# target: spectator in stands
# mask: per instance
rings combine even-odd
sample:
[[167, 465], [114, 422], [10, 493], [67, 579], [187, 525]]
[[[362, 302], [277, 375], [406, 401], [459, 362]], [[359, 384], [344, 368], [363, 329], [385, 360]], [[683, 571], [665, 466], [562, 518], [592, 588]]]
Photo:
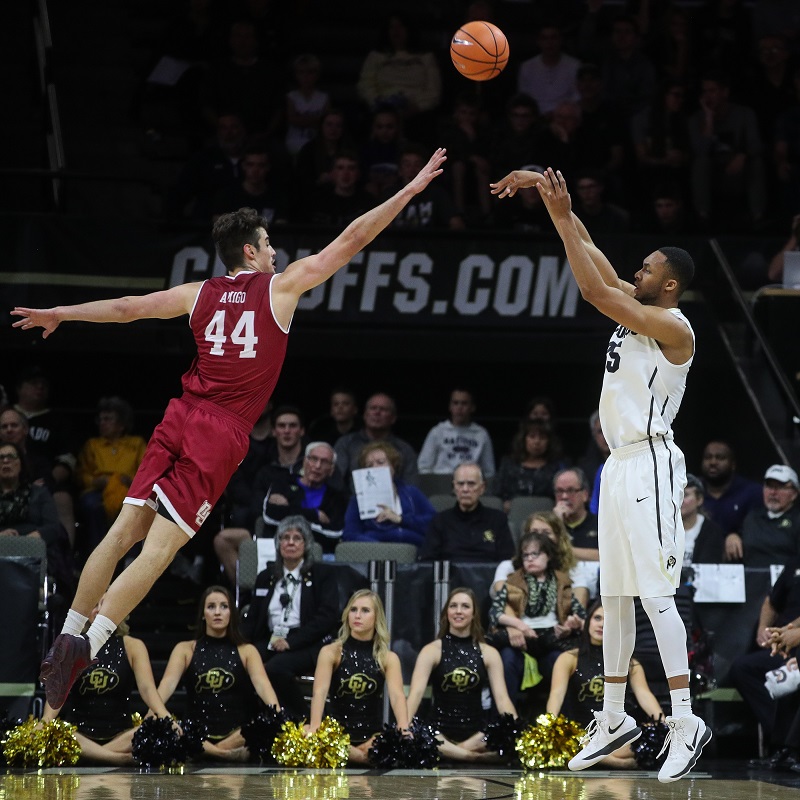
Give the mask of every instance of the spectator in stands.
[[664, 184], [655, 187], [652, 193], [652, 212], [649, 219], [644, 221], [643, 228], [649, 232], [665, 235], [690, 235], [696, 230], [696, 224], [690, 209], [686, 207], [681, 190], [675, 185]]
[[573, 577], [573, 586], [578, 587], [586, 587], [590, 599], [596, 597], [598, 592], [599, 558], [597, 527], [597, 516], [588, 510], [589, 488], [585, 473], [578, 467], [569, 467], [556, 474], [553, 480], [553, 491], [556, 501], [552, 511], [565, 525], [570, 536], [575, 557], [578, 562]]
[[744, 519], [751, 510], [762, 506], [762, 491], [760, 485], [736, 473], [736, 461], [734, 452], [730, 444], [721, 440], [710, 440], [703, 450], [701, 465], [701, 475], [704, 486], [704, 512], [721, 527], [726, 537], [726, 551], [728, 559], [741, 557], [740, 536]]
[[332, 554], [342, 535], [348, 498], [344, 492], [331, 486], [329, 482], [335, 471], [336, 455], [333, 447], [326, 442], [310, 442], [305, 449], [302, 472], [274, 481], [268, 495], [264, 498], [263, 517], [267, 525], [275, 526], [288, 516], [298, 514], [309, 522], [316, 541], [321, 545], [323, 553]]
[[641, 111], [651, 103], [655, 95], [656, 73], [652, 62], [642, 51], [640, 38], [635, 21], [632, 17], [621, 15], [612, 24], [610, 48], [600, 65], [603, 74], [605, 95], [617, 103], [621, 112], [627, 117]]
[[772, 564], [785, 564], [790, 560], [800, 557], [800, 508], [796, 503], [800, 485], [797, 474], [790, 466], [775, 463], [765, 472], [763, 487], [763, 508], [754, 509], [749, 512], [742, 525], [741, 538], [734, 534], [727, 536], [726, 549], [729, 560], [742, 562], [747, 567], [766, 567]]
[[281, 90], [285, 83], [283, 65], [271, 55], [267, 58], [262, 50], [257, 27], [251, 20], [237, 19], [231, 23], [228, 33], [228, 52], [224, 57], [213, 62], [208, 73], [206, 90], [206, 116], [213, 121], [223, 108], [238, 108], [245, 116], [245, 124], [252, 135], [270, 135], [275, 131], [284, 104]]
[[393, 433], [392, 428], [397, 419], [397, 410], [395, 401], [389, 394], [377, 393], [367, 399], [363, 415], [363, 428], [341, 436], [335, 444], [337, 459], [337, 470], [347, 486], [350, 480], [350, 473], [356, 468], [362, 448], [369, 443], [385, 441], [393, 446], [401, 456], [402, 463], [396, 467], [399, 477], [406, 483], [415, 484], [417, 476], [417, 455], [411, 445]]
[[557, 425], [556, 413], [554, 401], [551, 397], [543, 395], [539, 395], [531, 398], [526, 405], [523, 419], [528, 421], [539, 420], [549, 423], [554, 430]]
[[[403, 229], [436, 228], [455, 230], [463, 230], [465, 226], [464, 218], [457, 210], [448, 191], [439, 184], [430, 184], [425, 190], [414, 197], [394, 219], [390, 227]], [[380, 199], [383, 201], [409, 183], [418, 172], [417, 166], [424, 157], [425, 152], [420, 144], [408, 144], [402, 149], [396, 182], [388, 187]]]
[[635, 155], [641, 195], [652, 190], [653, 186], [666, 184], [682, 186], [688, 182], [690, 161], [692, 156], [689, 117], [686, 108], [686, 85], [676, 81], [668, 81], [647, 107], [630, 119], [631, 137]]
[[490, 612], [491, 643], [500, 650], [507, 685], [512, 701], [520, 695], [524, 666], [524, 653], [537, 659], [539, 671], [548, 678], [559, 652], [574, 646], [578, 632], [582, 629], [585, 609], [573, 595], [569, 575], [562, 570], [556, 547], [548, 536], [538, 533], [528, 533], [520, 538], [515, 562], [520, 565], [506, 580], [493, 586], [496, 593]]
[[43, 539], [49, 546], [56, 543], [60, 525], [55, 504], [49, 491], [45, 486], [32, 482], [25, 477], [25, 454], [19, 446], [10, 442], [2, 442], [0, 446], [0, 536], [28, 536]]
[[213, 200], [222, 191], [236, 186], [243, 176], [240, 163], [244, 153], [247, 135], [243, 119], [238, 112], [224, 111], [217, 116], [215, 140], [212, 144], [191, 156], [180, 173], [176, 184], [168, 191], [163, 214], [170, 219], [188, 219], [205, 222], [211, 217]]
[[222, 586], [210, 586], [204, 592], [199, 601], [195, 640], [180, 641], [173, 649], [157, 690], [164, 703], [168, 702], [181, 682], [185, 685], [188, 701], [187, 718], [205, 726], [206, 736], [203, 742], [204, 755], [232, 761], [244, 761], [249, 757], [240, 728], [255, 717], [259, 709], [258, 700], [278, 711], [279, 699], [265, 671], [259, 652], [253, 645], [248, 643], [239, 628], [238, 615], [230, 592]]
[[365, 189], [375, 198], [382, 196], [390, 185], [396, 180], [401, 152], [404, 143], [400, 115], [394, 108], [380, 108], [372, 114], [369, 137], [361, 149], [361, 161], [365, 178]]
[[449, 405], [449, 419], [435, 425], [426, 436], [417, 461], [419, 474], [452, 474], [457, 465], [464, 462], [475, 462], [479, 464], [484, 478], [489, 481], [495, 474], [495, 461], [491, 437], [484, 427], [473, 421], [473, 417], [476, 407], [472, 390], [458, 387], [451, 391]]
[[603, 433], [598, 410], [596, 410], [590, 416], [589, 425], [591, 437], [586, 450], [578, 465], [583, 471], [586, 476], [593, 476], [592, 483], [592, 491], [589, 506], [590, 513], [597, 514], [599, 502], [599, 493], [602, 468], [611, 451]]
[[341, 109], [332, 107], [322, 116], [316, 136], [302, 147], [297, 155], [295, 171], [296, 187], [294, 201], [295, 207], [305, 199], [309, 193], [319, 186], [332, 184], [333, 180], [333, 166], [335, 158], [341, 151], [352, 151], [356, 145], [347, 130], [345, 114]]
[[447, 149], [450, 179], [455, 208], [464, 218], [477, 223], [485, 222], [491, 210], [492, 196], [484, 190], [490, 180], [489, 153], [491, 142], [490, 132], [479, 99], [472, 94], [461, 93], [455, 99], [451, 116], [441, 126], [440, 137], [441, 145]]
[[[539, 511], [530, 515], [524, 522], [518, 536], [522, 536], [533, 532], [545, 535], [554, 543], [563, 570], [569, 572], [572, 578], [577, 564], [570, 537], [564, 524], [552, 511]], [[515, 563], [514, 559], [508, 559], [498, 563], [489, 593], [494, 597], [494, 585], [504, 580], [521, 565]], [[585, 608], [588, 604], [588, 591], [586, 587], [576, 586], [573, 579], [572, 591]]]
[[689, 123], [692, 150], [691, 179], [694, 208], [701, 223], [716, 231], [739, 232], [751, 230], [763, 222], [766, 206], [765, 174], [763, 159], [763, 145], [754, 111], [751, 107], [730, 101], [730, 80], [721, 73], [708, 73], [701, 80], [700, 107], [690, 118]]
[[381, 32], [381, 40], [377, 48], [370, 51], [362, 65], [357, 86], [358, 94], [372, 111], [385, 106], [395, 109], [403, 119], [405, 133], [411, 138], [424, 142], [430, 137], [436, 112], [441, 100], [441, 75], [435, 56], [430, 52], [421, 52], [416, 45], [416, 36], [418, 32], [408, 18], [398, 12], [389, 15]]
[[315, 441], [325, 441], [332, 445], [343, 435], [357, 431], [360, 427], [360, 421], [358, 417], [358, 405], [355, 392], [348, 387], [340, 386], [333, 389], [330, 396], [330, 413], [314, 421], [311, 425], [309, 431], [309, 438]]
[[[753, 650], [738, 657], [732, 662], [729, 674], [729, 681], [738, 691], [761, 725], [765, 741], [776, 757], [774, 767], [780, 769], [790, 766], [793, 762], [787, 760], [788, 753], [780, 753], [788, 720], [779, 714], [780, 704], [770, 696], [765, 686], [765, 674], [784, 665], [785, 654], [778, 652], [779, 648], [772, 652], [773, 633], [790, 624], [800, 628], [800, 560], [792, 559], [786, 566], [763, 602], [757, 627]], [[789, 650], [788, 655], [794, 655], [797, 650]]]
[[246, 639], [253, 642], [266, 666], [267, 673], [283, 706], [302, 717], [308, 717], [308, 706], [296, 681], [297, 676], [312, 675], [319, 651], [326, 639], [335, 633], [340, 610], [335, 572], [333, 566], [316, 562], [312, 548], [314, 540], [309, 524], [302, 516], [294, 515], [282, 519], [275, 536], [276, 556], [256, 578], [252, 601], [242, 623], [242, 632]]
[[546, 117], [550, 116], [558, 105], [563, 102], [577, 102], [576, 74], [580, 64], [579, 60], [563, 52], [563, 33], [556, 25], [545, 23], [539, 29], [536, 36], [536, 43], [539, 53], [535, 56], [522, 62], [519, 67], [517, 79], [517, 90], [530, 96], [535, 100], [541, 114]]
[[605, 178], [598, 169], [582, 170], [577, 173], [575, 209], [591, 236], [628, 233], [630, 227], [630, 216], [627, 211], [613, 203], [607, 201], [605, 197], [606, 185]]
[[453, 507], [436, 513], [427, 530], [419, 555], [421, 561], [444, 560], [493, 563], [511, 558], [515, 549], [506, 514], [499, 510], [486, 507], [479, 501], [486, 489], [486, 483], [479, 464], [472, 462], [465, 462], [454, 469], [453, 476], [453, 488], [456, 502]]
[[725, 555], [725, 535], [720, 527], [712, 520], [703, 514], [704, 488], [700, 478], [688, 473], [681, 510], [681, 514], [685, 531], [684, 566], [689, 566], [693, 563], [722, 563]]
[[540, 113], [536, 102], [527, 95], [518, 92], [507, 101], [505, 119], [495, 134], [489, 153], [490, 168], [493, 175], [501, 175], [518, 168], [519, 164], [530, 162], [536, 156], [539, 131], [541, 127]]
[[271, 224], [286, 223], [288, 214], [288, 200], [274, 175], [269, 148], [265, 140], [254, 139], [248, 144], [241, 160], [242, 179], [237, 184], [223, 187], [212, 200], [212, 220], [215, 221], [220, 215], [246, 207], [253, 208]]
[[[602, 710], [604, 679], [603, 656], [602, 652], [604, 615], [602, 604], [599, 598], [587, 611], [585, 625], [580, 635], [577, 648], [560, 654], [553, 667], [551, 685], [546, 708], [547, 713], [554, 715], [564, 714], [567, 718], [588, 726], [594, 720], [592, 712]], [[636, 659], [631, 658], [628, 678], [636, 701], [644, 714], [650, 719], [659, 719], [663, 717], [663, 712], [657, 699], [649, 688], [643, 667]], [[633, 769], [638, 766], [630, 743], [606, 756], [600, 762], [604, 767]]]
[[[64, 706], [56, 711], [46, 702], [41, 722], [50, 722], [58, 717], [77, 726], [75, 736], [80, 746], [80, 760], [120, 766], [133, 766], [132, 741], [137, 726], [132, 725], [132, 711], [131, 694], [135, 684], [141, 699], [154, 716], [161, 718], [170, 716], [157, 690], [147, 648], [143, 640], [129, 636], [129, 625], [124, 621], [97, 654], [97, 659], [87, 668], [69, 694]], [[102, 606], [102, 598], [89, 617], [90, 623], [96, 617]]]
[[307, 142], [313, 139], [318, 129], [321, 118], [330, 107], [330, 98], [328, 93], [318, 88], [321, 70], [321, 65], [317, 55], [306, 53], [296, 57], [292, 63], [295, 87], [286, 93], [286, 128], [285, 147], [293, 158]]
[[697, 48], [695, 53], [700, 71], [712, 69], [721, 71], [731, 77], [732, 85], [736, 87], [741, 83], [748, 65], [748, 59], [743, 57], [743, 53], [749, 53], [752, 46], [753, 32], [750, 7], [742, 0], [705, 0], [703, 7], [697, 10], [693, 22], [693, 31]]
[[506, 514], [509, 509], [513, 498], [517, 496], [541, 496], [552, 497], [552, 480], [556, 473], [564, 466], [560, 459], [559, 445], [549, 423], [539, 418], [522, 422], [512, 441], [510, 454], [502, 459], [494, 484], [494, 493], [503, 499]]
[[60, 414], [49, 406], [50, 384], [46, 374], [36, 365], [21, 371], [16, 383], [17, 402], [13, 408], [25, 416], [29, 427], [24, 447], [38, 458], [44, 456], [51, 465], [50, 475], [35, 476], [44, 479], [53, 496], [61, 523], [68, 535], [71, 547], [74, 547], [75, 529], [75, 508], [74, 471], [76, 463], [69, 427]]
[[783, 278], [783, 270], [785, 253], [800, 250], [800, 214], [796, 214], [792, 221], [792, 225], [789, 237], [781, 249], [773, 257], [770, 262], [768, 269], [768, 278], [771, 283], [780, 283]]
[[361, 519], [356, 495], [351, 497], [346, 513], [343, 541], [389, 542], [409, 543], [419, 547], [423, 544], [426, 532], [435, 513], [433, 506], [424, 494], [414, 486], [406, 484], [401, 478], [402, 456], [389, 441], [374, 441], [362, 447], [358, 459], [359, 468], [389, 467], [394, 488], [394, 499], [392, 507], [381, 506], [378, 515], [373, 519]]
[[342, 151], [335, 158], [333, 164], [333, 183], [317, 187], [306, 202], [299, 219], [320, 226], [329, 226], [341, 231], [351, 222], [376, 205], [376, 199], [360, 187], [360, 169], [357, 154], [353, 151]]
[[[438, 639], [424, 646], [416, 660], [408, 698], [408, 710], [410, 719], [419, 711], [428, 684], [432, 690], [432, 708], [424, 720], [434, 728], [442, 757], [449, 760], [464, 761], [498, 760], [498, 754], [487, 750], [484, 732], [488, 718], [483, 703], [483, 694], [488, 692], [498, 713], [517, 717], [517, 713], [508, 695], [499, 654], [495, 648], [485, 643], [480, 619], [478, 601], [472, 589], [458, 586], [450, 592], [440, 616]], [[459, 679], [464, 675], [470, 676], [466, 682]]]
[[25, 456], [25, 468], [23, 474], [23, 478], [46, 485], [52, 486], [52, 463], [48, 458], [36, 450], [28, 447], [29, 424], [26, 415], [14, 408], [5, 408], [0, 414], [0, 442], [15, 444]]
[[133, 410], [130, 404], [119, 396], [103, 397], [99, 402], [96, 420], [99, 435], [87, 440], [79, 453], [76, 472], [76, 479], [82, 492], [79, 503], [83, 522], [86, 526], [86, 533], [82, 545], [87, 556], [104, 536], [122, 508], [123, 501], [144, 455], [146, 443], [142, 437], [131, 434], [133, 423]]

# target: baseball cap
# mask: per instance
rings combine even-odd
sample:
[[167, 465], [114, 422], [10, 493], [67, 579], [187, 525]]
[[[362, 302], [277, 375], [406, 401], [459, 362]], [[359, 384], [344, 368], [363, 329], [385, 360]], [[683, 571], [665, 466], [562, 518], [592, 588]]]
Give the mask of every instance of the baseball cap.
[[691, 488], [695, 489], [702, 494], [706, 493], [705, 492], [704, 487], [702, 481], [696, 476], [690, 473], [687, 473], [687, 477], [686, 488]]
[[764, 480], [775, 480], [784, 483], [791, 483], [796, 489], [800, 490], [800, 483], [796, 471], [787, 465], [780, 464], [776, 464], [769, 467], [765, 473]]

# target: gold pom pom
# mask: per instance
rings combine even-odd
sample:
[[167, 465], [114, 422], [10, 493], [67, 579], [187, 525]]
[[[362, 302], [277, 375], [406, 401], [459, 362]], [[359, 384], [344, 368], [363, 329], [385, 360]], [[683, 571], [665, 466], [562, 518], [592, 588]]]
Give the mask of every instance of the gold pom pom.
[[310, 739], [309, 751], [307, 755], [306, 766], [316, 768], [332, 768], [343, 767], [348, 763], [350, 747], [350, 737], [338, 721], [329, 717], [322, 720], [318, 730]]
[[273, 756], [279, 764], [292, 767], [300, 767], [305, 766], [309, 748], [309, 740], [304, 731], [302, 725], [288, 720], [281, 726], [281, 732], [274, 740], [271, 751]]
[[76, 727], [59, 719], [44, 723], [32, 717], [7, 733], [3, 749], [5, 757], [9, 766], [33, 767], [53, 767], [74, 765], [80, 757], [81, 749], [75, 736]]
[[516, 750], [524, 767], [528, 769], [562, 768], [580, 749], [580, 740], [584, 733], [584, 728], [578, 723], [568, 719], [562, 715], [543, 714], [536, 718], [535, 724], [528, 727], [519, 737], [516, 744]]

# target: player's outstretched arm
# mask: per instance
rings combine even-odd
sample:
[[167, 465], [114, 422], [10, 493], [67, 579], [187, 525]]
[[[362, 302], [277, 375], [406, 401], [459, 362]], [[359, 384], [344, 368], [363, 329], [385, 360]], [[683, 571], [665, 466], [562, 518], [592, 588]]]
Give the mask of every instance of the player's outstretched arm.
[[25, 330], [38, 327], [43, 328], [42, 338], [46, 338], [64, 321], [82, 321], [100, 323], [124, 323], [147, 318], [167, 319], [190, 313], [200, 287], [200, 282], [177, 286], [170, 289], [141, 296], [128, 296], [112, 299], [96, 301], [70, 306], [61, 306], [45, 309], [36, 309], [24, 307], [15, 307], [11, 312], [12, 316], [21, 317], [11, 325]]
[[[579, 235], [585, 246], [590, 257], [607, 285], [619, 289], [633, 297], [634, 286], [620, 279], [615, 270], [604, 254], [594, 243], [587, 229], [574, 212], [571, 211], [572, 218]], [[496, 183], [490, 183], [491, 193], [496, 195], [500, 198], [513, 197], [519, 189], [535, 187], [541, 184], [546, 185], [546, 178], [545, 174], [529, 170], [515, 170]]]
[[343, 232], [320, 252], [290, 264], [275, 280], [275, 289], [281, 293], [297, 299], [305, 292], [324, 282], [349, 261], [387, 227], [412, 198], [424, 190], [432, 180], [443, 172], [442, 166], [446, 158], [445, 148], [438, 148], [416, 177], [389, 199], [351, 222]]

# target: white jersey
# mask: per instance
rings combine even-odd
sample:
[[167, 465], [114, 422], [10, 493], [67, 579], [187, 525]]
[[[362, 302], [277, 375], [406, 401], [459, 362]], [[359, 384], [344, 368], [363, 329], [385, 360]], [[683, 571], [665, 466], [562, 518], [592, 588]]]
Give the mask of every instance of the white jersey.
[[[659, 436], [671, 436], [671, 425], [678, 411], [685, 390], [687, 374], [693, 358], [680, 365], [673, 364], [666, 359], [654, 338], [638, 334], [618, 324], [609, 342], [599, 406], [600, 420], [604, 436], [612, 450]], [[694, 354], [694, 334], [688, 321], [678, 308], [667, 309], [685, 323], [692, 334]]]

